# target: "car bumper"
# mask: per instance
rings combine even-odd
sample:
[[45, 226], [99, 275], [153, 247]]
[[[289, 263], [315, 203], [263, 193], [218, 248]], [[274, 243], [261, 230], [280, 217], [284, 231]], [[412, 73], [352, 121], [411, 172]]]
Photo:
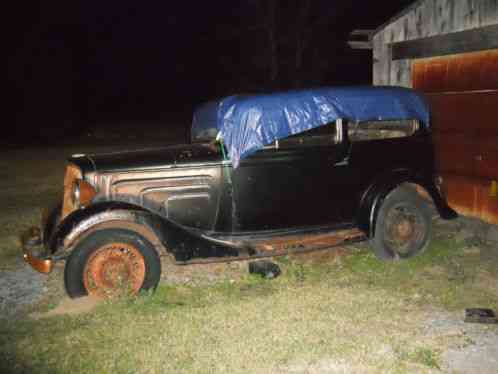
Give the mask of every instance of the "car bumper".
[[21, 243], [24, 260], [34, 269], [41, 273], [50, 273], [53, 267], [54, 262], [51, 256], [47, 255], [45, 249], [42, 244], [41, 231], [38, 227], [32, 227], [21, 235]]

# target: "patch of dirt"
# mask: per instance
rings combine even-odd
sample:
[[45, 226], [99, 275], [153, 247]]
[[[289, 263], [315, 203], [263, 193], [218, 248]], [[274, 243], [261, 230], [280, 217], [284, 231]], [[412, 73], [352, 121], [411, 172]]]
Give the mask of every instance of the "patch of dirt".
[[[184, 265], [176, 265], [172, 259], [166, 256], [161, 258], [162, 273], [161, 282], [172, 284], [184, 284], [188, 283], [200, 285], [205, 284], [211, 284], [215, 282], [228, 280], [229, 281], [235, 281], [240, 279], [248, 273], [248, 264], [256, 260], [239, 261], [223, 263], [200, 264]], [[346, 255], [351, 251], [347, 248], [337, 247], [332, 249], [299, 254], [292, 254], [288, 256], [289, 260], [299, 263], [315, 264], [332, 263], [336, 262], [342, 256]], [[273, 262], [277, 258], [268, 258], [266, 259]]]
[[102, 299], [97, 297], [92, 296], [88, 296], [75, 299], [71, 299], [66, 297], [60, 302], [58, 306], [51, 310], [45, 313], [34, 313], [30, 316], [35, 319], [43, 318], [62, 315], [76, 315], [89, 312], [93, 310], [99, 303], [103, 301]]
[[294, 254], [289, 256], [290, 259], [296, 262], [303, 263], [311, 264], [315, 264], [334, 263], [340, 261], [340, 257], [344, 256], [351, 252], [351, 247], [335, 247], [334, 249], [318, 251], [300, 254]]
[[303, 361], [304, 362], [297, 362], [277, 368], [274, 372], [279, 374], [290, 373], [310, 374], [339, 373], [343, 374], [352, 373], [374, 373], [379, 371], [374, 368], [359, 364], [353, 364], [349, 362], [329, 359], [324, 359], [311, 363]]
[[195, 285], [210, 284], [226, 280], [238, 280], [248, 273], [248, 261], [243, 261], [223, 263], [200, 264], [184, 265], [176, 265], [170, 257], [161, 257], [162, 274], [161, 275], [161, 282], [171, 284], [197, 284]]

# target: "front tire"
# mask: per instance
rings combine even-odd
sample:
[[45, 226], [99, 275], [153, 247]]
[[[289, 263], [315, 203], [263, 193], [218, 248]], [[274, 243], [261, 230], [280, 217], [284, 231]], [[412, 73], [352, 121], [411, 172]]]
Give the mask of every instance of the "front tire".
[[431, 215], [427, 203], [413, 190], [407, 187], [400, 187], [390, 193], [384, 201], [378, 215], [373, 239], [371, 241], [374, 251], [377, 257], [382, 260], [394, 260], [410, 258], [424, 251], [428, 245], [431, 239], [432, 233]]
[[126, 293], [136, 294], [142, 290], [155, 289], [160, 280], [161, 270], [161, 265], [159, 257], [152, 244], [146, 239], [134, 231], [122, 229], [104, 229], [93, 232], [79, 242], [71, 253], [65, 265], [64, 278], [66, 291], [71, 298], [75, 298], [87, 295], [92, 295], [100, 297], [108, 297]]

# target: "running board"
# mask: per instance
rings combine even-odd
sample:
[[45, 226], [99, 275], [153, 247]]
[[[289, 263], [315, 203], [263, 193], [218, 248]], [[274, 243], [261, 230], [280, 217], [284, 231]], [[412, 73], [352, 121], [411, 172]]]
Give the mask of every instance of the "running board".
[[193, 259], [186, 261], [177, 261], [176, 265], [188, 265], [199, 264], [222, 263], [258, 259], [272, 257], [283, 256], [293, 254], [301, 254], [318, 251], [328, 250], [333, 248], [365, 241], [367, 238], [364, 233], [357, 229], [344, 230], [331, 234], [312, 235], [287, 237], [268, 240], [254, 241], [249, 245], [241, 249], [238, 256], [217, 257]]

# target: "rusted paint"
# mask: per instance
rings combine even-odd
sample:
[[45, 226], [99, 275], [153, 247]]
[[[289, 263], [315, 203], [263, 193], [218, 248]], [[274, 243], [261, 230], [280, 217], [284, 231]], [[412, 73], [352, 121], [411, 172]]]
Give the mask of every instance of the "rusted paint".
[[485, 90], [493, 90], [498, 88], [498, 50], [485, 51], [416, 60], [412, 66], [412, 82], [413, 86], [427, 93], [446, 92], [455, 92]]
[[39, 272], [42, 273], [50, 273], [52, 269], [53, 265], [53, 261], [49, 259], [40, 259], [35, 257], [29, 253], [24, 253], [23, 256], [24, 260], [33, 268]]
[[75, 207], [73, 203], [71, 194], [73, 186], [76, 180], [82, 178], [82, 174], [80, 169], [76, 165], [69, 163], [66, 167], [65, 175], [64, 180], [64, 187], [63, 204], [61, 216], [61, 219], [63, 219], [73, 211], [74, 211]]
[[286, 251], [293, 248], [320, 247], [334, 246], [345, 241], [350, 240], [364, 236], [363, 232], [357, 229], [352, 229], [348, 230], [342, 230], [335, 232], [316, 235], [296, 235], [274, 238], [260, 241], [255, 243], [255, 248], [261, 252], [282, 251]]
[[185, 261], [177, 261], [176, 264], [183, 265], [218, 263], [240, 261], [282, 256], [303, 254], [322, 251], [327, 251], [350, 244], [364, 241], [366, 237], [363, 232], [357, 229], [343, 230], [327, 234], [313, 235], [299, 235], [280, 237], [269, 240], [261, 240], [254, 244], [257, 250], [256, 254], [251, 255], [213, 258], [202, 258]]
[[92, 185], [87, 182], [83, 180], [79, 180], [80, 198], [80, 203], [83, 207], [88, 205], [96, 195], [96, 191]]
[[39, 255], [38, 249], [41, 242], [41, 233], [39, 227], [32, 227], [21, 235], [20, 239], [23, 252], [23, 257], [24, 261], [30, 265], [37, 271], [43, 273], [50, 273], [53, 267], [53, 261], [50, 259], [44, 258]]
[[483, 179], [449, 174], [443, 174], [444, 184], [444, 191], [447, 197], [449, 205], [462, 215], [471, 216], [481, 219], [489, 223], [498, 224], [498, 198], [489, 195], [491, 182]]
[[498, 86], [495, 90], [440, 93], [430, 93], [427, 95], [431, 105], [432, 113], [432, 123], [435, 132], [453, 132], [459, 134], [469, 134], [477, 137], [498, 136], [498, 128], [496, 125], [496, 114], [498, 110]]
[[83, 275], [83, 283], [89, 295], [102, 297], [113, 296], [122, 292], [130, 292], [134, 294], [138, 293], [144, 281], [146, 272], [145, 265], [145, 261], [139, 250], [132, 245], [125, 243], [110, 243], [99, 248], [94, 251], [86, 263]]
[[492, 181], [498, 179], [498, 128], [496, 120], [498, 116], [498, 50], [493, 50], [459, 55], [417, 60], [412, 66], [412, 79], [414, 87], [426, 92], [431, 105], [437, 168], [444, 179], [444, 187], [449, 204], [461, 214], [476, 217], [498, 225], [498, 199], [489, 194]]

